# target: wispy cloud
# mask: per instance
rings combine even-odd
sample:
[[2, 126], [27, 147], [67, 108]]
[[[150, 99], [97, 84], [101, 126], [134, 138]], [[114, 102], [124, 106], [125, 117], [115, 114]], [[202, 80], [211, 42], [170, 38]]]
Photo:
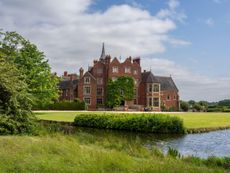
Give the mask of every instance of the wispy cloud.
[[206, 24], [211, 27], [215, 25], [215, 22], [213, 18], [209, 18], [205, 20], [205, 24]]

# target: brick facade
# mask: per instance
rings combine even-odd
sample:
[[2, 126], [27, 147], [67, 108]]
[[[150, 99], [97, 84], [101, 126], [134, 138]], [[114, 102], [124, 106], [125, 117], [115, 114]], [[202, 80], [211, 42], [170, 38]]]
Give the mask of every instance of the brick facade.
[[[107, 83], [109, 79], [116, 80], [117, 77], [124, 76], [128, 76], [133, 78], [135, 82], [135, 95], [133, 101], [127, 101], [124, 103], [130, 107], [134, 107], [135, 105], [139, 108], [147, 108], [154, 111], [160, 111], [162, 106], [167, 109], [179, 110], [179, 92], [174, 82], [171, 77], [166, 77], [154, 76], [151, 71], [149, 72], [144, 71], [144, 72], [141, 71], [140, 58], [136, 58], [128, 57], [124, 62], [120, 62], [116, 57], [112, 59], [109, 55], [105, 55], [104, 46], [103, 44], [102, 54], [99, 60], [93, 60], [93, 66], [88, 68], [88, 72], [87, 70], [84, 74], [84, 70], [80, 67], [79, 73], [80, 75], [77, 83], [77, 87], [73, 89], [77, 95], [76, 97], [80, 99], [85, 101], [88, 106], [88, 110], [96, 110], [97, 108], [104, 107], [106, 100], [106, 89]], [[139, 107], [136, 105], [141, 105]]]

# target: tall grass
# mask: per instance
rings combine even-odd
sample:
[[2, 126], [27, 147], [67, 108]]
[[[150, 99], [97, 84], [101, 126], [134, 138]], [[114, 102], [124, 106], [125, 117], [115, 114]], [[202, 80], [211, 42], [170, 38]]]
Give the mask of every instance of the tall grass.
[[144, 132], [163, 133], [183, 133], [185, 132], [185, 128], [184, 128], [182, 119], [178, 118], [178, 117], [160, 114], [121, 114], [105, 113], [101, 114], [83, 113], [84, 114], [77, 115], [74, 120], [74, 124], [77, 126], [87, 127], [91, 127], [109, 129], [125, 130], [132, 131]]
[[113, 141], [113, 139], [102, 138], [99, 140], [95, 140], [95, 137], [88, 133], [79, 132], [76, 136], [70, 135], [70, 136], [59, 134], [55, 134], [44, 136], [31, 137], [27, 136], [0, 136], [0, 171], [5, 173], [10, 172], [24, 173], [31, 172], [39, 172], [48, 173], [59, 172], [63, 173], [67, 172], [90, 173], [106, 173], [121, 172], [134, 173], [157, 172], [168, 173], [175, 172], [179, 173], [190, 172], [198, 173], [217, 172], [222, 172], [227, 171], [222, 168], [214, 167], [208, 167], [204, 164], [196, 165], [198, 164], [188, 162], [168, 156], [163, 156], [157, 148], [150, 151], [140, 146], [137, 141], [135, 145], [128, 145], [127, 141], [121, 139], [117, 142]]

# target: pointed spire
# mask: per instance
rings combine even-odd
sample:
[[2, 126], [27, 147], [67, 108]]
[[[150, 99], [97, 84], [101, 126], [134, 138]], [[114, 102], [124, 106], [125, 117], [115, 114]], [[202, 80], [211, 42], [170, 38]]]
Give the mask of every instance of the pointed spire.
[[100, 59], [104, 59], [105, 57], [105, 52], [104, 43], [103, 41], [102, 47], [102, 51]]

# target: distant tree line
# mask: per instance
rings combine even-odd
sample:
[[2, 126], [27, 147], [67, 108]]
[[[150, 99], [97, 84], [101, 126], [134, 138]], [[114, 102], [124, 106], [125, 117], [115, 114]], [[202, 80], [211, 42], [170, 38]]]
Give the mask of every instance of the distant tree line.
[[201, 101], [197, 101], [197, 102], [193, 100], [187, 101], [180, 101], [180, 107], [181, 111], [183, 111], [188, 112], [186, 111], [195, 112], [230, 112], [230, 99], [226, 99], [224, 100], [223, 100], [216, 102]]

